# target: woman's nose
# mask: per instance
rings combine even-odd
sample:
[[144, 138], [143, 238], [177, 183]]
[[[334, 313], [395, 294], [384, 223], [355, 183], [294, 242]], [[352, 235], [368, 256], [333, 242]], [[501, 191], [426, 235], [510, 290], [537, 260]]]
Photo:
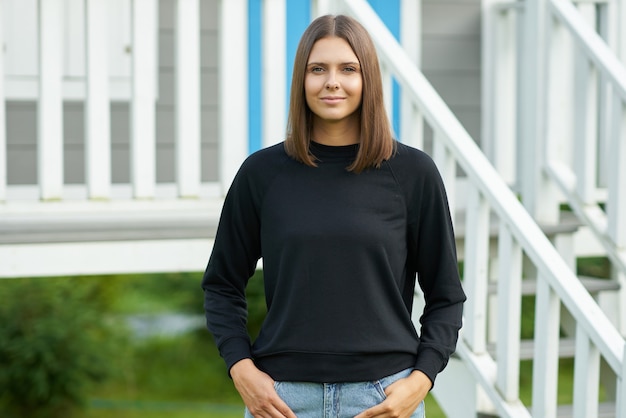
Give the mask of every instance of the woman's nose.
[[339, 88], [339, 84], [335, 77], [329, 77], [326, 83], [326, 89], [331, 90], [335, 90]]

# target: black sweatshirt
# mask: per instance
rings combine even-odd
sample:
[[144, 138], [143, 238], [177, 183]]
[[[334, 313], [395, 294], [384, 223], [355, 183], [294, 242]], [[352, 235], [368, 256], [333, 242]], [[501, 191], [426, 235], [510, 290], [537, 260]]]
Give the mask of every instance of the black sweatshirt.
[[[359, 145], [329, 146], [311, 143], [311, 152], [317, 159], [318, 167], [309, 167], [288, 157], [282, 143], [254, 153], [243, 163], [225, 199], [213, 250], [203, 280], [207, 324], [229, 369], [237, 361], [248, 358], [274, 379], [283, 381], [340, 382], [375, 380], [410, 367], [423, 371], [433, 382], [454, 351], [461, 323], [464, 295], [458, 274], [454, 236], [444, 186], [434, 163], [425, 153], [397, 142], [397, 153], [381, 166], [356, 174], [345, 169], [356, 157]], [[247, 314], [245, 288], [262, 256], [266, 299], [268, 312], [259, 336], [252, 345], [246, 330]], [[411, 320], [411, 314], [416, 274], [426, 299], [419, 336]]]

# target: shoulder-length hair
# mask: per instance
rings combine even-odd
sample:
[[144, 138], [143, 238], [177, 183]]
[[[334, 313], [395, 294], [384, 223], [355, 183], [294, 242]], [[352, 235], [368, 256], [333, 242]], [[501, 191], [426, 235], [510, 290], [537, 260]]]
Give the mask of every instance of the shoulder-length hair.
[[328, 37], [338, 37], [347, 41], [357, 57], [361, 67], [362, 83], [362, 99], [358, 112], [360, 112], [360, 145], [356, 158], [347, 169], [357, 173], [371, 167], [379, 168], [383, 161], [391, 158], [395, 150], [395, 143], [389, 121], [384, 107], [382, 81], [378, 59], [374, 45], [366, 29], [353, 18], [342, 15], [326, 15], [315, 19], [308, 27], [302, 36], [295, 55], [290, 97], [290, 102], [285, 149], [291, 157], [309, 166], [316, 166], [315, 157], [311, 154], [310, 148], [313, 115], [305, 99], [304, 82], [309, 55], [316, 41]]

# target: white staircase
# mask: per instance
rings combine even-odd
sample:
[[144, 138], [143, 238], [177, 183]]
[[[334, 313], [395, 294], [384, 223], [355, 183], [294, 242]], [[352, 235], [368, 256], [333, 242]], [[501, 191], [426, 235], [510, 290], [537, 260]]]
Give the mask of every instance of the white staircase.
[[[464, 237], [458, 248], [463, 260], [463, 281], [468, 297], [465, 309], [465, 320], [455, 359], [438, 379], [434, 393], [445, 412], [452, 417], [485, 416], [490, 415], [506, 417], [607, 416], [626, 417], [626, 343], [615, 325], [594, 299], [599, 293], [622, 292], [624, 287], [620, 280], [605, 282], [592, 279], [579, 279], [574, 272], [574, 237], [579, 227], [588, 228], [587, 219], [578, 217], [569, 228], [561, 217], [560, 204], [568, 201], [549, 188], [544, 150], [553, 146], [545, 139], [542, 123], [547, 123], [543, 108], [535, 105], [548, 99], [538, 88], [543, 85], [537, 78], [547, 57], [545, 48], [535, 53], [535, 60], [510, 67], [528, 72], [521, 88], [523, 118], [517, 123], [517, 110], [501, 119], [513, 124], [509, 151], [518, 149], [516, 123], [525, 124], [521, 138], [533, 137], [527, 161], [521, 159], [519, 171], [507, 169], [509, 179], [499, 174], [364, 0], [345, 0], [322, 3], [322, 12], [344, 12], [355, 16], [367, 27], [377, 44], [384, 74], [401, 84], [403, 97], [410, 99], [408, 123], [416, 126], [404, 128], [403, 132], [419, 132], [422, 118], [433, 133], [433, 155], [444, 177], [455, 213], [457, 233]], [[546, 39], [537, 22], [555, 22], [571, 27], [577, 42], [597, 42], [588, 30], [579, 35], [576, 11], [565, 1], [533, 1], [523, 3], [525, 15], [546, 20], [515, 20], [517, 25], [536, 32], [524, 40], [528, 52]], [[574, 357], [575, 368], [573, 406], [558, 406], [558, 363], [561, 357]], [[603, 199], [613, 220], [603, 225], [602, 234], [606, 235], [607, 227], [614, 232], [626, 214], [622, 201], [626, 186], [621, 174], [621, 189], [613, 187]], [[523, 342], [520, 336], [522, 295], [535, 294], [534, 338]], [[533, 358], [532, 405], [520, 401], [520, 361]], [[622, 97], [623, 66], [602, 70], [614, 90], [615, 107], [624, 110]], [[607, 48], [602, 49], [594, 44], [587, 62], [603, 67], [605, 60], [617, 61]], [[505, 4], [488, 11], [508, 20], [508, 12], [519, 9], [520, 4]], [[619, 153], [626, 145], [626, 131], [612, 131]], [[606, 403], [599, 400], [600, 380], [607, 391]], [[494, 155], [507, 156], [493, 137]], [[519, 187], [524, 206], [509, 186]], [[617, 119], [624, 127], [626, 118], [618, 111]], [[501, 132], [507, 129], [496, 125], [492, 131]], [[623, 245], [614, 240], [616, 251]], [[621, 232], [608, 235], [619, 238]], [[509, 26], [506, 31], [516, 34]]]

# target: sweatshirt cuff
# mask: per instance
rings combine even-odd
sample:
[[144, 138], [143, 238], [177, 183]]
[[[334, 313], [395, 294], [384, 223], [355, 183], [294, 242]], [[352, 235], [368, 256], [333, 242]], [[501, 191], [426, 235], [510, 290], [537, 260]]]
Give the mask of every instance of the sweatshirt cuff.
[[447, 362], [441, 355], [439, 352], [433, 349], [426, 348], [419, 351], [416, 363], [414, 369], [422, 371], [431, 381], [432, 384], [431, 391], [434, 386], [436, 375], [446, 366]]
[[252, 353], [250, 343], [247, 338], [239, 337], [235, 337], [227, 340], [219, 347], [219, 351], [225, 362], [230, 376], [230, 370], [233, 365], [239, 361], [248, 358], [252, 358]]

